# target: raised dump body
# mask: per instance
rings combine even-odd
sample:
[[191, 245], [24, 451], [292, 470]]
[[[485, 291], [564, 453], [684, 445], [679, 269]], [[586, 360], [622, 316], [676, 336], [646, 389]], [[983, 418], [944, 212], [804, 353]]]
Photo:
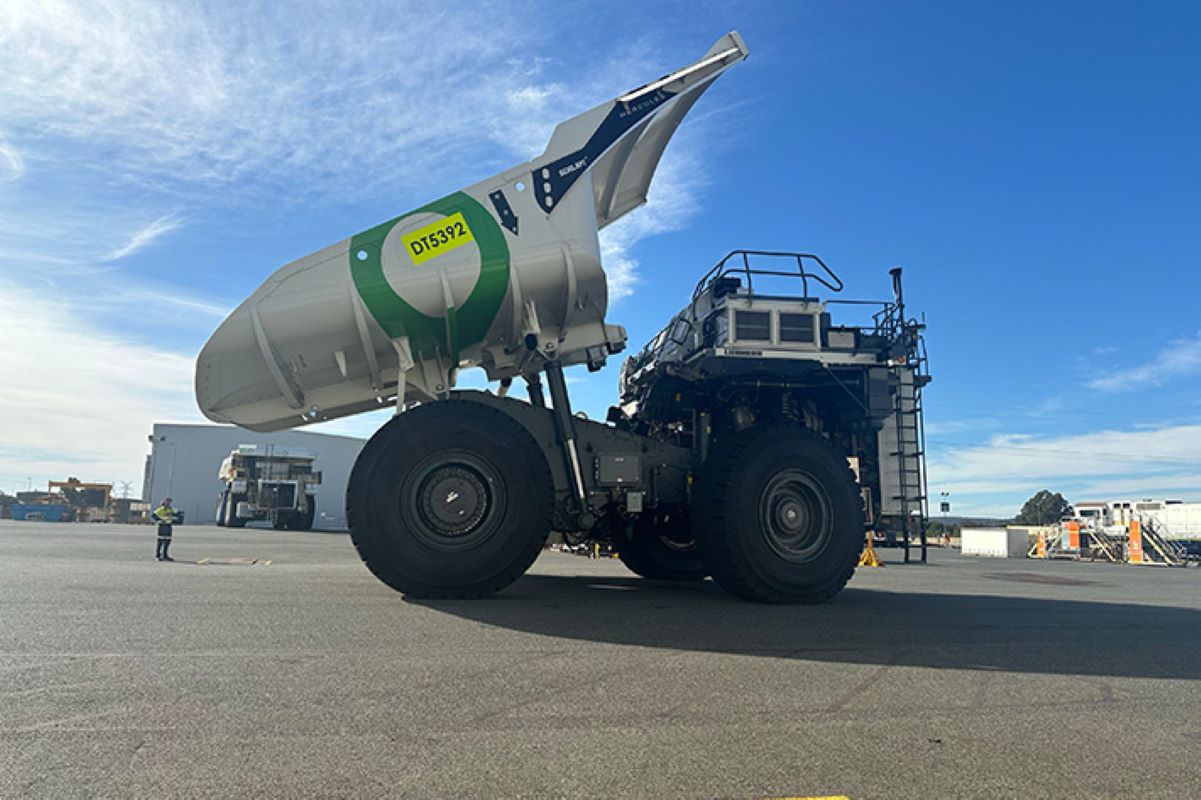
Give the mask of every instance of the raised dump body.
[[585, 363], [595, 367], [626, 346], [625, 329], [606, 324], [607, 290], [597, 231], [644, 203], [655, 170], [667, 143], [689, 109], [720, 74], [748, 54], [737, 32], [719, 39], [700, 60], [558, 125], [543, 155], [359, 233], [279, 269], [218, 328], [199, 356], [196, 375], [197, 400], [207, 418], [267, 432], [374, 409], [384, 405], [446, 397], [460, 368], [480, 366], [492, 381], [537, 371], [542, 357], [567, 365]]

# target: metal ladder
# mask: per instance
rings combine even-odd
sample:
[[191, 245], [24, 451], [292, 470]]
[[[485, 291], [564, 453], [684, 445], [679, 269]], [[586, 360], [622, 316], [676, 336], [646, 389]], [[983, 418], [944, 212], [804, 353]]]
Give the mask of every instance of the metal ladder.
[[1089, 545], [1089, 559], [1095, 561], [1100, 556], [1112, 563], [1121, 563], [1124, 559], [1122, 542], [1115, 542], [1105, 531], [1091, 531], [1082, 529], [1079, 534], [1082, 538], [1082, 549], [1083, 547], [1083, 537], [1088, 537]]
[[1152, 516], [1140, 514], [1139, 519], [1145, 554], [1149, 550], [1157, 555], [1162, 563], [1169, 566], [1184, 566], [1186, 559], [1184, 555], [1176, 544], [1166, 538], [1167, 531], [1165, 526]]
[[899, 380], [894, 400], [897, 450], [890, 454], [899, 461], [899, 494], [893, 498], [899, 501], [901, 513], [905, 563], [927, 563], [928, 499], [925, 464], [925, 443], [922, 389], [929, 381], [924, 341], [919, 337], [914, 361], [908, 364], [893, 366], [893, 372]]

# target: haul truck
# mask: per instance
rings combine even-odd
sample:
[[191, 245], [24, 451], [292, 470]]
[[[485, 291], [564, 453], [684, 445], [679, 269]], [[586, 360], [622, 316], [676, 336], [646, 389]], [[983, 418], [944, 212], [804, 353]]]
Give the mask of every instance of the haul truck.
[[279, 447], [272, 445], [241, 445], [222, 461], [218, 474], [223, 483], [223, 490], [219, 498], [216, 525], [239, 528], [252, 521], [266, 520], [277, 530], [311, 530], [315, 517], [316, 495], [323, 477], [312, 467], [319, 454], [312, 449]]
[[[627, 346], [626, 331], [606, 320], [607, 292], [597, 232], [644, 203], [660, 156], [687, 112], [716, 78], [748, 55], [741, 37], [732, 31], [695, 62], [558, 125], [542, 155], [280, 268], [218, 328], [198, 358], [195, 388], [200, 408], [212, 420], [267, 432], [391, 406], [396, 413], [365, 445], [348, 481], [347, 511], [353, 543], [369, 569], [392, 588], [418, 597], [478, 597], [508, 586], [532, 564], [552, 529], [575, 541], [609, 541], [633, 572], [650, 578], [713, 579], [738, 596], [762, 602], [819, 602], [836, 594], [852, 575], [868, 528], [916, 537], [925, 512], [920, 395], [925, 380], [920, 324], [906, 316], [896, 270], [893, 299], [875, 306], [839, 305], [810, 294], [810, 288], [838, 292], [843, 283], [812, 254], [734, 252], [703, 277], [685, 307], [650, 345], [624, 364], [620, 403], [603, 423], [573, 414], [563, 371], [578, 364], [595, 371]], [[497, 391], [455, 391], [457, 373], [481, 367]], [[859, 327], [835, 323], [832, 314], [868, 309], [876, 314]], [[528, 401], [507, 396], [515, 378], [525, 383]], [[789, 284], [783, 294], [767, 293], [772, 282]]]

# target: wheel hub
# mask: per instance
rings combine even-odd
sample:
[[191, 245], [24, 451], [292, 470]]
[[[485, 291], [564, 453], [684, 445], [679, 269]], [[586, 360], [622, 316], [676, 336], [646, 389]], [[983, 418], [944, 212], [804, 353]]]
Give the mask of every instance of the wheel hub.
[[423, 521], [432, 532], [442, 536], [453, 537], [462, 536], [475, 530], [491, 508], [491, 497], [484, 479], [475, 471], [464, 465], [446, 465], [433, 470], [423, 481], [419, 490], [420, 513]]
[[797, 470], [783, 470], [769, 481], [760, 497], [760, 525], [764, 538], [775, 553], [789, 562], [806, 562], [823, 549], [830, 538], [833, 523], [829, 499], [823, 487], [810, 474]]

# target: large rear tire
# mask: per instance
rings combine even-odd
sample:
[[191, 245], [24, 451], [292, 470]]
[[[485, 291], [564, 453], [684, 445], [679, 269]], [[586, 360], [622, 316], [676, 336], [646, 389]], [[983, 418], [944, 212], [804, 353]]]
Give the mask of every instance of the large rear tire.
[[698, 581], [708, 576], [708, 570], [700, 556], [687, 518], [682, 515], [659, 515], [643, 514], [636, 520], [616, 531], [612, 538], [612, 543], [623, 563], [634, 573], [644, 578], [663, 580]]
[[425, 404], [393, 418], [371, 438], [355, 462], [347, 489], [347, 514], [352, 541], [368, 568], [387, 585], [410, 596], [429, 598], [468, 598], [485, 596], [509, 585], [526, 571], [539, 554], [551, 528], [554, 494], [550, 469], [539, 446], [520, 424], [500, 411], [471, 401], [453, 399]]
[[227, 509], [226, 518], [226, 527], [235, 528], [245, 528], [247, 520], [237, 515], [237, 504], [246, 499], [246, 495], [236, 494], [230, 494], [226, 508]]
[[739, 597], [764, 603], [820, 603], [840, 592], [852, 575], [865, 537], [861, 496], [847, 461], [815, 433], [796, 428], [766, 428], [737, 434], [717, 444], [695, 487], [694, 530], [702, 558], [718, 584]]
[[291, 527], [292, 530], [307, 531], [312, 530], [315, 519], [315, 498], [311, 496], [308, 500], [308, 506], [306, 511], [296, 513], [293, 519]]

